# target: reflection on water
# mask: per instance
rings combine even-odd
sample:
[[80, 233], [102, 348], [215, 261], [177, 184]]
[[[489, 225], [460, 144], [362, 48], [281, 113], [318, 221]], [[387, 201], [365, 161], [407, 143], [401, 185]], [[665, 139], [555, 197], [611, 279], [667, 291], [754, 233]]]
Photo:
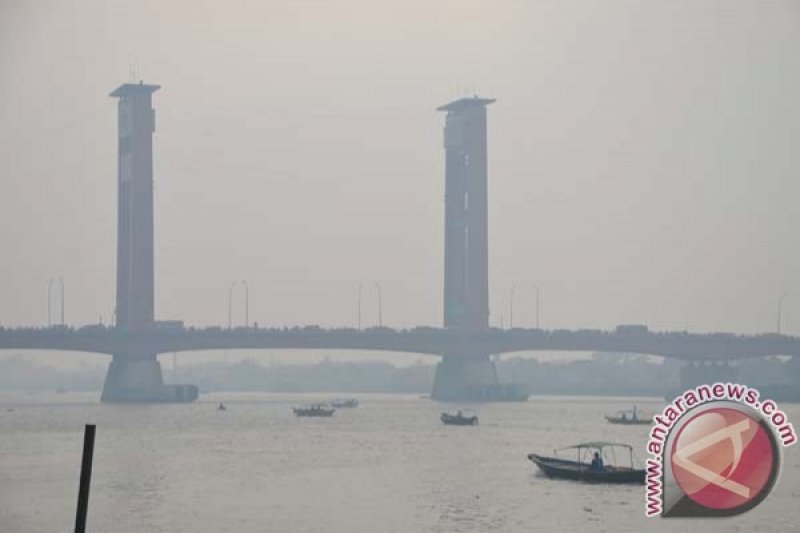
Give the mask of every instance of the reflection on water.
[[[793, 507], [800, 493], [800, 458], [793, 447], [784, 456], [785, 466], [777, 488], [761, 506], [740, 517], [717, 521], [644, 519], [643, 487], [588, 485], [542, 478], [525, 456], [532, 451], [550, 452], [554, 448], [589, 440], [627, 441], [637, 447], [642, 461], [648, 427], [608, 425], [602, 414], [631, 406], [632, 399], [533, 397], [529, 403], [474, 406], [482, 424], [476, 427], [442, 426], [438, 414], [455, 406], [403, 395], [360, 395], [360, 408], [339, 411], [330, 419], [293, 417], [290, 406], [326, 398], [319, 395], [258, 394], [218, 394], [206, 396], [193, 405], [101, 406], [94, 395], [0, 395], [0, 531], [28, 532], [68, 531], [73, 525], [84, 422], [98, 424], [88, 528], [93, 531], [125, 532], [316, 531], [335, 533], [370, 531], [425, 532], [528, 532], [534, 529], [568, 531], [756, 531], [786, 531], [798, 528]], [[662, 407], [660, 401], [636, 399], [637, 406], [652, 412]], [[786, 405], [786, 410], [794, 420], [800, 420], [800, 406]], [[227, 412], [215, 409], [224, 400]]]

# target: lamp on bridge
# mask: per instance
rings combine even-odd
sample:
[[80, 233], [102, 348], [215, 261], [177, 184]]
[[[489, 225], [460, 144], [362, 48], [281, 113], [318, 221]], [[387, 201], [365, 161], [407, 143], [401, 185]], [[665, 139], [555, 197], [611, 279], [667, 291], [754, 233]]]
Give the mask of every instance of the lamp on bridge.
[[780, 295], [778, 302], [777, 311], [777, 334], [781, 334], [782, 318], [782, 308], [784, 299], [789, 295], [786, 291]]
[[58, 285], [60, 292], [60, 325], [65, 325], [64, 312], [65, 305], [64, 298], [64, 285], [63, 276], [59, 276], [58, 278], [49, 278], [47, 281], [47, 323], [48, 327], [52, 327], [52, 288], [54, 284]]
[[362, 325], [362, 321], [361, 317], [362, 309], [362, 298], [363, 284], [358, 283], [357, 290], [358, 294], [357, 299], [357, 329], [361, 331]]
[[374, 285], [377, 291], [378, 317], [378, 326], [381, 327], [383, 326], [382, 315], [382, 290], [381, 286], [378, 282], [374, 282]]
[[[535, 290], [535, 328], [540, 330], [540, 289], [537, 283], [532, 283], [531, 285]], [[513, 303], [518, 283], [514, 282], [511, 287], [509, 295], [509, 328], [513, 328]]]
[[245, 327], [249, 327], [249, 284], [244, 280], [232, 282], [229, 288], [228, 296], [228, 329], [232, 329], [232, 312], [233, 294], [236, 287], [240, 285], [244, 288], [245, 302], [245, 321], [244, 323]]

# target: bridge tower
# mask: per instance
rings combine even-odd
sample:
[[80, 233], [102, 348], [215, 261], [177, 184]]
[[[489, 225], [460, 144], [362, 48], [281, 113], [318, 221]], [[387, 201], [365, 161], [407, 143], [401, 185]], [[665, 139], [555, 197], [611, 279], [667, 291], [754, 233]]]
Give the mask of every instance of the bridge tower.
[[444, 133], [444, 145], [446, 153], [445, 188], [444, 326], [475, 329], [488, 327], [489, 312], [488, 299], [488, 239], [486, 106], [495, 101], [476, 97], [459, 99], [437, 109], [447, 112]]
[[[496, 100], [476, 97], [453, 101], [437, 109], [447, 113], [444, 131], [445, 165], [445, 247], [444, 270], [444, 327], [470, 331], [488, 328], [489, 319], [488, 288], [487, 133], [486, 106]], [[509, 399], [509, 391], [498, 384], [495, 368], [488, 354], [475, 352], [465, 353], [462, 349], [459, 353], [445, 354], [437, 367], [432, 394], [433, 399], [446, 400], [480, 400]]]
[[124, 84], [111, 93], [111, 97], [118, 97], [118, 196], [116, 326], [131, 330], [144, 330], [150, 328], [154, 321], [154, 262], [153, 197], [153, 134], [155, 130], [155, 111], [152, 107], [152, 93], [158, 90], [160, 86], [140, 84]]
[[[135, 84], [123, 84], [109, 95], [118, 98], [118, 214], [116, 301], [115, 324], [118, 329], [139, 335], [145, 335], [154, 328], [154, 222], [153, 197], [153, 134], [155, 130], [155, 111], [152, 106], [152, 94], [161, 87], [141, 83]], [[197, 388], [191, 385], [164, 385], [160, 365], [154, 353], [139, 353], [129, 351], [114, 355], [107, 374], [101, 399], [105, 402], [190, 401], [197, 397]]]

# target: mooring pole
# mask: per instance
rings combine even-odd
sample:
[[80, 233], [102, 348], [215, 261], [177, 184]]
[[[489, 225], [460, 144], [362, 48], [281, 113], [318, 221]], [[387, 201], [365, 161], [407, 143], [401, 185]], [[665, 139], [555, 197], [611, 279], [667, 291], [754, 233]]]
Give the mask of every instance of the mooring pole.
[[91, 480], [92, 464], [95, 434], [96, 425], [88, 423], [85, 427], [83, 453], [81, 468], [80, 481], [76, 519], [75, 529], [75, 533], [85, 533], [86, 521], [88, 508], [89, 492]]

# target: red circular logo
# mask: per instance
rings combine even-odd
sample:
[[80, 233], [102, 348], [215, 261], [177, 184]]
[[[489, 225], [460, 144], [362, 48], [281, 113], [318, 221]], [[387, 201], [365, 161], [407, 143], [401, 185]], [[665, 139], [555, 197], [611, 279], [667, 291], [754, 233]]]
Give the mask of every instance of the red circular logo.
[[680, 430], [672, 446], [671, 457], [673, 475], [681, 490], [696, 503], [706, 508], [728, 510], [743, 506], [762, 495], [763, 490], [769, 491], [777, 469], [777, 459], [771, 436], [758, 419], [742, 411], [731, 408], [712, 408], [702, 412], [687, 421]]

